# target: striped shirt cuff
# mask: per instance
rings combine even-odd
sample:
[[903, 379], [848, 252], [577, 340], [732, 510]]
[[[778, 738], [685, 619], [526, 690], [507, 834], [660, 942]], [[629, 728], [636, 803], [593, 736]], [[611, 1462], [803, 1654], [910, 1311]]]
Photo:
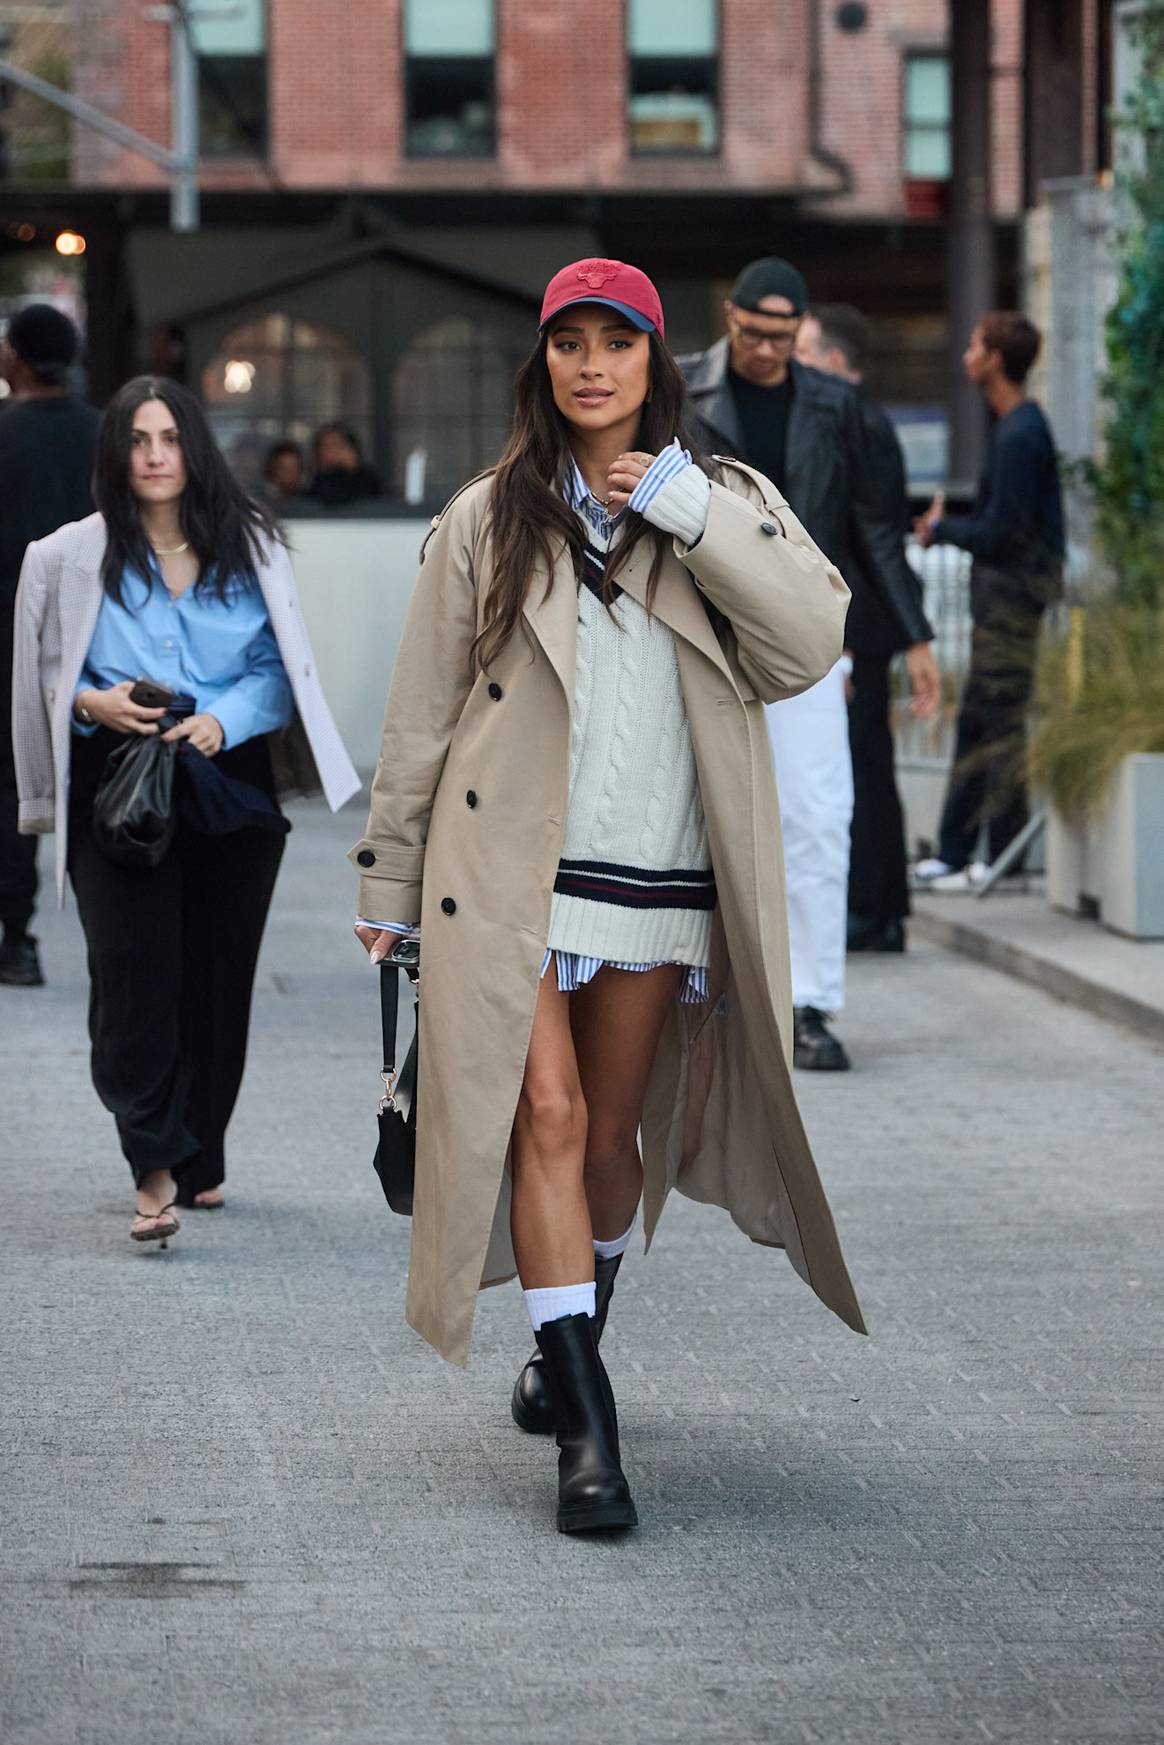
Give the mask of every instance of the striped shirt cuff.
[[368, 927], [380, 931], [387, 931], [403, 936], [408, 934], [411, 930], [410, 924], [390, 923], [358, 917], [353, 925]]
[[629, 506], [657, 527], [678, 537], [689, 547], [697, 543], [705, 530], [711, 491], [710, 482], [700, 468], [693, 463], [689, 452], [681, 449], [676, 442], [657, 456], [629, 499]]

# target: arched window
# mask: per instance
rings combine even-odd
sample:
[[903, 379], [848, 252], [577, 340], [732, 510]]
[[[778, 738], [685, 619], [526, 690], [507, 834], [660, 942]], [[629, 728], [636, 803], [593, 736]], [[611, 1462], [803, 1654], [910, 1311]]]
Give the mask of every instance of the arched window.
[[414, 339], [397, 367], [393, 381], [394, 448], [390, 494], [414, 503], [445, 500], [465, 481], [497, 460], [509, 433], [513, 377], [528, 348], [481, 318], [453, 317], [430, 326]]
[[304, 445], [310, 467], [310, 444], [319, 425], [337, 419], [354, 429], [368, 457], [372, 438], [372, 386], [369, 365], [345, 335], [321, 323], [305, 321], [274, 312], [234, 329], [202, 372], [202, 395], [214, 433], [241, 481], [252, 489], [257, 482], [267, 450], [273, 441], [290, 440]]

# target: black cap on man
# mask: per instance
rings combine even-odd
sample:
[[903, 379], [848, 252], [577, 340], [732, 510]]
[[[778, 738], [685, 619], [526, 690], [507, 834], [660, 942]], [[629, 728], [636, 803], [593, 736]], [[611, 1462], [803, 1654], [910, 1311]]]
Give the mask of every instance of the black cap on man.
[[54, 305], [41, 303], [27, 306], [13, 317], [8, 328], [7, 341], [17, 359], [45, 386], [63, 386], [79, 349], [79, 336], [74, 323]]

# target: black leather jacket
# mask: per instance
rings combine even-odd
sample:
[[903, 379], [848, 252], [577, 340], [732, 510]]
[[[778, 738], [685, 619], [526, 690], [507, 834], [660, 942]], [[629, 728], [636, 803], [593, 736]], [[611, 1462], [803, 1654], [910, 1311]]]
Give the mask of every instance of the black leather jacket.
[[[856, 557], [851, 575], [846, 576], [853, 595], [846, 623], [846, 644], [857, 657], [886, 658], [920, 640], [929, 640], [934, 634], [924, 614], [922, 582], [906, 561], [904, 565], [908, 579], [904, 584], [914, 596], [916, 616], [904, 622], [898, 609], [887, 606], [884, 596], [869, 579], [863, 555]], [[871, 495], [878, 506], [879, 519], [897, 527], [899, 550], [909, 527], [909, 506], [904, 458], [892, 421], [883, 408], [862, 390], [857, 390], [864, 432]]]
[[[904, 558], [903, 503], [889, 504], [885, 481], [870, 461], [864, 399], [849, 383], [792, 361], [793, 396], [787, 435], [786, 493], [791, 507], [816, 543], [837, 566], [852, 589], [863, 584], [898, 628], [895, 647], [906, 647], [933, 637], [922, 607], [920, 583]], [[710, 450], [747, 461], [728, 376], [729, 342], [725, 337], [706, 351], [677, 359], [688, 385], [689, 401], [698, 436]]]

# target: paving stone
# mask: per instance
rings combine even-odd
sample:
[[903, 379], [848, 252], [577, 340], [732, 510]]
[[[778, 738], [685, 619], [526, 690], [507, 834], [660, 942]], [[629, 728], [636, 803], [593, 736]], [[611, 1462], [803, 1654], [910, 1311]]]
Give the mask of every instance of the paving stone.
[[352, 883], [342, 855], [360, 821], [300, 806], [260, 970], [249, 1072], [231, 1137], [230, 1205], [223, 1215], [190, 1213], [167, 1255], [130, 1246], [128, 1175], [88, 1081], [83, 950], [74, 914], [39, 918], [50, 984], [41, 991], [2, 990], [4, 1483], [0, 1490], [0, 1734], [8, 1745], [572, 1745], [587, 1718], [619, 1745], [1160, 1745], [1164, 1740], [1160, 1458], [1164, 1371], [1158, 1049], [976, 964], [923, 944], [899, 960], [855, 959], [842, 1033], [856, 1061], [846, 1078], [800, 1076], [797, 1085], [872, 1332], [861, 1341], [828, 1316], [780, 1257], [748, 1245], [721, 1212], [673, 1199], [650, 1258], [632, 1252], [620, 1278], [606, 1349], [643, 1528], [625, 1543], [576, 1543], [554, 1531], [553, 1445], [514, 1430], [506, 1402], [530, 1339], [516, 1288], [485, 1293], [469, 1373], [443, 1366], [402, 1322], [408, 1227], [386, 1211], [370, 1168], [377, 1086], [375, 985], [350, 938]]

